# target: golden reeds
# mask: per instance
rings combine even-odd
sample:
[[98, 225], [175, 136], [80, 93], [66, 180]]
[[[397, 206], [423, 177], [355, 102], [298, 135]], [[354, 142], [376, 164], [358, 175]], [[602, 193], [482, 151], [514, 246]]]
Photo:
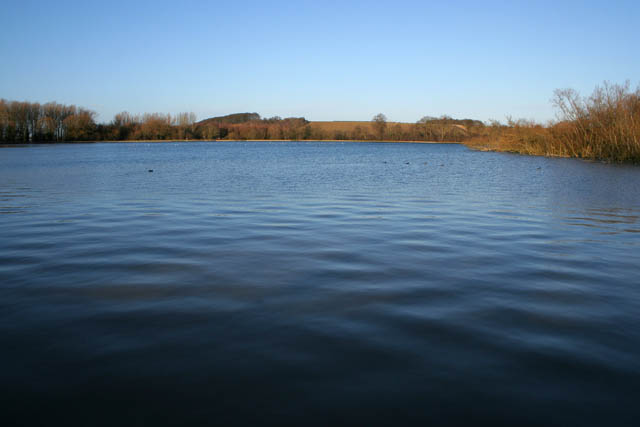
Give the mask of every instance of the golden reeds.
[[476, 136], [466, 143], [472, 148], [490, 150], [515, 152], [525, 154], [572, 157], [615, 162], [627, 162], [640, 163], [640, 88], [634, 92], [630, 91], [628, 81], [624, 85], [606, 83], [596, 88], [590, 97], [582, 97], [572, 89], [556, 90], [554, 94], [553, 103], [559, 111], [560, 120], [547, 126], [521, 120], [517, 121], [509, 120], [506, 126], [495, 122], [488, 126], [483, 134]]

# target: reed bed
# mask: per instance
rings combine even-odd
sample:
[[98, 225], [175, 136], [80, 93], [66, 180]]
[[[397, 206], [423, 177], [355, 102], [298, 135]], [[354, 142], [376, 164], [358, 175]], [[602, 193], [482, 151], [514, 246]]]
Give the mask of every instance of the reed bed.
[[522, 120], [514, 121], [510, 119], [506, 125], [494, 122], [480, 133], [464, 143], [474, 149], [513, 152], [536, 155], [572, 157], [604, 161], [640, 163], [640, 88], [631, 92], [629, 82], [622, 85], [606, 83], [597, 87], [590, 97], [583, 97], [573, 89], [555, 90], [553, 103], [559, 112], [559, 120], [544, 126], [534, 122]]

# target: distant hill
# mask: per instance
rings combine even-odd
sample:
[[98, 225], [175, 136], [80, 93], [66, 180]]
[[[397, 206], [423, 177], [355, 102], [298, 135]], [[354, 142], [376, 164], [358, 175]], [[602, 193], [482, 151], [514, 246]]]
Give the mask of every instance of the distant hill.
[[252, 121], [256, 121], [261, 120], [260, 114], [253, 112], [255, 113], [238, 113], [222, 116], [209, 118], [201, 121], [197, 123], [198, 125], [219, 124], [238, 124]]

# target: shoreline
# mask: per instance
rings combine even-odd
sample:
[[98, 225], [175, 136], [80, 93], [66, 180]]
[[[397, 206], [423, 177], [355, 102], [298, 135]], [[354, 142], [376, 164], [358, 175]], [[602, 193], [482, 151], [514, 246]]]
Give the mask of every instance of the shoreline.
[[506, 149], [494, 148], [483, 146], [474, 146], [463, 143], [468, 149], [474, 151], [516, 155], [519, 156], [540, 157], [552, 159], [573, 159], [585, 162], [606, 164], [613, 165], [617, 165], [640, 166], [640, 163], [636, 163], [632, 161], [616, 162], [608, 159], [588, 158], [566, 155], [568, 154], [556, 154], [550, 153], [546, 154], [525, 152], [512, 149]]
[[344, 142], [367, 143], [402, 143], [425, 144], [464, 144], [463, 142], [443, 141], [444, 142], [434, 141], [400, 140], [345, 140], [325, 139], [321, 140], [317, 139], [279, 139], [275, 140], [269, 139], [241, 139], [236, 140], [222, 139], [209, 140], [203, 139], [173, 139], [169, 140], [102, 140], [80, 141], [51, 141], [33, 142], [9, 144], [0, 144], [0, 147], [25, 146], [32, 145], [76, 144], [114, 143], [165, 143], [188, 142]]

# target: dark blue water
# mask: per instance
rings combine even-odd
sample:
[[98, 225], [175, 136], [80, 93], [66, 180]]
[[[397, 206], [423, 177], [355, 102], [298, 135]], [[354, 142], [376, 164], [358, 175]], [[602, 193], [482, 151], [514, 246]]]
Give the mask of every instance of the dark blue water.
[[221, 425], [247, 423], [336, 424], [638, 425], [640, 411], [640, 168], [470, 151], [458, 145], [279, 142], [198, 143], [57, 145], [0, 149], [0, 419], [6, 425]]

